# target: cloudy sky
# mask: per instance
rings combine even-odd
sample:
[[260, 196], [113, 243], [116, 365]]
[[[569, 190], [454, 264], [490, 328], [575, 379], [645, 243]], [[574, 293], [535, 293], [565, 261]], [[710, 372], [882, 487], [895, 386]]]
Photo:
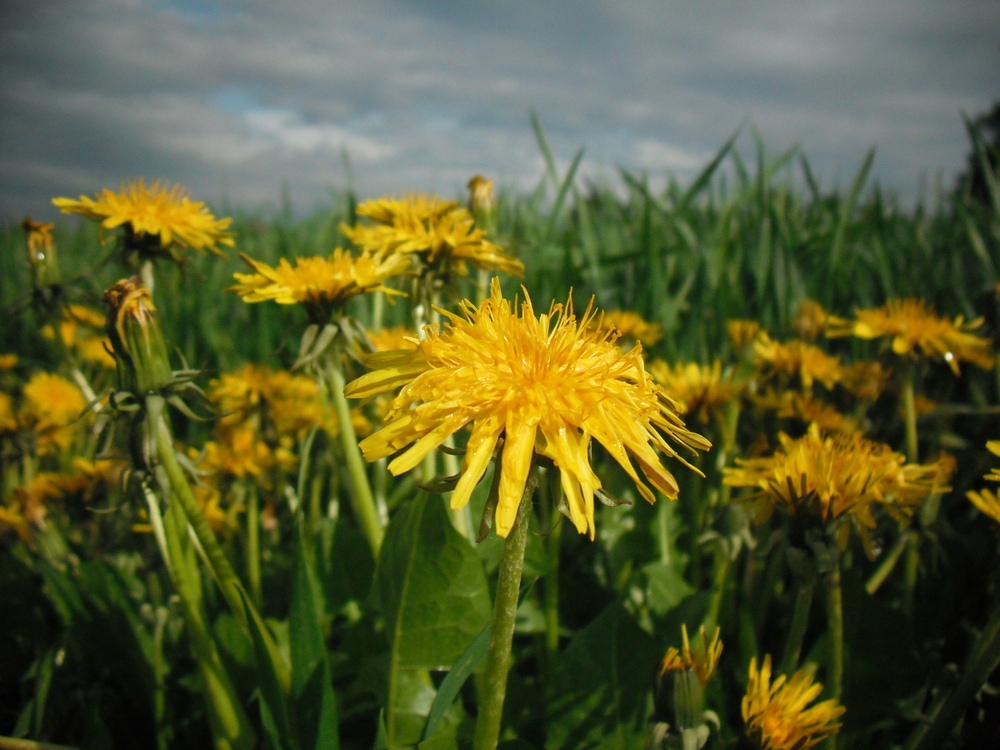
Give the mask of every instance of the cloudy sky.
[[181, 182], [199, 199], [251, 208], [276, 206], [286, 184], [298, 211], [310, 210], [351, 180], [362, 197], [419, 190], [459, 196], [468, 177], [481, 172], [505, 185], [531, 187], [543, 176], [543, 164], [529, 119], [535, 112], [563, 165], [584, 145], [583, 174], [616, 182], [616, 166], [688, 180], [742, 123], [741, 148], [750, 154], [754, 128], [774, 154], [798, 143], [826, 187], [848, 183], [870, 147], [877, 147], [874, 175], [904, 201], [917, 197], [921, 180], [949, 184], [969, 148], [960, 113], [979, 114], [1000, 98], [1000, 2], [993, 0], [928, 1], [898, 0], [695, 1], [606, 0], [473, 2], [462, 0], [1, 0], [0, 13], [0, 217], [52, 217], [51, 196], [89, 194], [137, 176]]

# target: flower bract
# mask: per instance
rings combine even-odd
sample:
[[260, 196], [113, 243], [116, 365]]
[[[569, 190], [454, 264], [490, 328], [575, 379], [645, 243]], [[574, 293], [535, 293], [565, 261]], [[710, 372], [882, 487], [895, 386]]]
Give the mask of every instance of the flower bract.
[[645, 372], [640, 345], [625, 353], [615, 345], [614, 332], [589, 329], [594, 313], [589, 309], [580, 320], [573, 314], [571, 300], [565, 307], [554, 304], [548, 313], [536, 317], [527, 293], [519, 316], [515, 305], [503, 299], [498, 280], [492, 280], [491, 295], [477, 306], [464, 302], [464, 317], [441, 311], [449, 319], [444, 329], [429, 328], [415, 350], [377, 353], [368, 362], [378, 368], [348, 385], [347, 396], [366, 399], [401, 386], [383, 427], [360, 443], [366, 458], [373, 461], [411, 446], [388, 465], [394, 475], [412, 469], [432, 450], [465, 425], [472, 424], [461, 472], [451, 500], [453, 508], [464, 507], [502, 440], [496, 530], [504, 538], [513, 525], [535, 453], [552, 460], [559, 470], [569, 516], [579, 531], [594, 536], [594, 494], [603, 485], [589, 463], [591, 439], [603, 445], [634, 481], [643, 497], [653, 503], [654, 493], [640, 480], [631, 459], [635, 459], [649, 483], [672, 500], [679, 493], [675, 478], [661, 463], [655, 448], [669, 456], [678, 456], [668, 438], [694, 452], [711, 447], [703, 437], [686, 429], [672, 402]]

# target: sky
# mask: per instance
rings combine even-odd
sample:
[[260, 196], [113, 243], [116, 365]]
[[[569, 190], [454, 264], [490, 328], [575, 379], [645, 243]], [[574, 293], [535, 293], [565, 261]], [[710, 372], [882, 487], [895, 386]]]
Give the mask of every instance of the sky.
[[961, 114], [979, 115], [1000, 98], [1000, 0], [840, 0], [673, 2], [667, 0], [477, 1], [463, 0], [1, 0], [0, 16], [0, 218], [54, 218], [51, 197], [90, 195], [138, 177], [181, 183], [199, 200], [250, 210], [274, 209], [286, 191], [298, 213], [329, 205], [332, 193], [351, 186], [363, 198], [420, 191], [460, 198], [469, 177], [480, 172], [504, 187], [531, 189], [544, 177], [544, 162], [529, 119], [536, 114], [562, 170], [584, 146], [579, 177], [621, 186], [618, 168], [650, 175], [654, 185], [670, 175], [690, 181], [736, 131], [741, 152], [752, 157], [756, 131], [772, 156], [798, 145], [825, 189], [848, 185], [870, 148], [877, 149], [872, 177], [903, 202], [916, 200], [927, 185], [951, 185], [970, 147]]

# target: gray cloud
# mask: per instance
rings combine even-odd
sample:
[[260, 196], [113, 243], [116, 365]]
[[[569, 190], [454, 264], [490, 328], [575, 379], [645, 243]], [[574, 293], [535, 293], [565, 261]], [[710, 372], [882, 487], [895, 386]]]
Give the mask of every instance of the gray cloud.
[[536, 111], [562, 164], [583, 144], [588, 150], [582, 173], [613, 177], [615, 165], [690, 178], [742, 121], [749, 121], [775, 153], [799, 142], [825, 184], [849, 179], [870, 147], [877, 146], [876, 176], [887, 187], [910, 199], [923, 175], [950, 175], [961, 166], [967, 144], [959, 112], [982, 112], [997, 95], [999, 3], [989, 0], [942, 4], [884, 1], [666, 4], [652, 0], [480, 3], [400, 0], [272, 3], [261, 0], [16, 0], [0, 10], [0, 215], [51, 216], [50, 197], [91, 193], [137, 175], [182, 182], [199, 198], [247, 206], [273, 205], [287, 183], [298, 206], [307, 210], [347, 183], [342, 154], [349, 154], [359, 192], [364, 196], [421, 189], [455, 195], [471, 174], [481, 171], [507, 184], [534, 186], [544, 168], [527, 117]]

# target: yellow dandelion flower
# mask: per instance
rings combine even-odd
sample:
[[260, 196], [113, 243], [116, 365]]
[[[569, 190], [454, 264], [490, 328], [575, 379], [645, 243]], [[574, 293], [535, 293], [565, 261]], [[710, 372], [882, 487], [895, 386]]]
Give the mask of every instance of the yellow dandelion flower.
[[124, 224], [126, 231], [139, 238], [156, 236], [163, 250], [190, 248], [200, 251], [211, 250], [221, 254], [216, 245], [234, 246], [233, 234], [227, 230], [231, 223], [230, 218], [216, 219], [203, 202], [192, 201], [183, 187], [155, 181], [148, 189], [143, 179], [123, 184], [118, 193], [105, 189], [93, 199], [82, 195], [78, 200], [57, 197], [52, 202], [65, 213], [75, 213], [100, 221], [102, 229], [113, 229]]
[[357, 213], [372, 220], [372, 225], [341, 226], [341, 232], [355, 245], [364, 251], [379, 255], [412, 254], [420, 257], [425, 265], [442, 273], [449, 272], [467, 275], [466, 263], [488, 270], [497, 270], [518, 276], [523, 275], [524, 267], [520, 261], [506, 254], [503, 248], [485, 239], [485, 231], [475, 227], [475, 221], [469, 211], [455, 203], [432, 197], [417, 196], [400, 201], [393, 199], [366, 202], [358, 207]]
[[696, 415], [704, 423], [715, 412], [738, 397], [744, 387], [744, 383], [722, 379], [722, 364], [718, 359], [710, 365], [701, 365], [694, 363], [681, 363], [671, 366], [658, 359], [649, 364], [649, 372], [663, 387], [668, 396], [678, 404], [680, 414], [685, 417]]
[[536, 317], [526, 292], [519, 316], [515, 306], [503, 298], [498, 280], [493, 278], [490, 295], [477, 307], [468, 301], [463, 302], [464, 318], [442, 311], [449, 318], [446, 330], [429, 328], [415, 351], [375, 353], [368, 362], [379, 368], [350, 383], [345, 393], [352, 398], [369, 398], [403, 385], [382, 428], [360, 443], [366, 458], [373, 461], [411, 446], [388, 465], [394, 475], [416, 467], [428, 453], [469, 422], [473, 423], [462, 468], [451, 502], [454, 509], [464, 507], [503, 437], [503, 446], [496, 521], [497, 534], [505, 538], [513, 525], [535, 452], [552, 460], [559, 469], [570, 517], [578, 530], [594, 538], [594, 495], [602, 483], [588, 462], [591, 437], [600, 442], [627, 472], [647, 501], [655, 502], [653, 493], [639, 478], [628, 455], [634, 457], [648, 480], [670, 500], [678, 495], [677, 481], [662, 465], [653, 447], [670, 456], [678, 457], [666, 436], [694, 451], [709, 449], [710, 442], [685, 428], [670, 400], [645, 372], [640, 345], [625, 353], [613, 344], [614, 335], [606, 330], [588, 331], [594, 312], [589, 308], [579, 321], [571, 307], [553, 304], [548, 314]]
[[315, 322], [327, 322], [333, 311], [358, 294], [374, 290], [395, 293], [382, 285], [390, 278], [409, 270], [409, 260], [404, 256], [377, 257], [367, 252], [357, 257], [338, 247], [329, 258], [315, 257], [296, 258], [294, 268], [285, 258], [281, 259], [277, 268], [252, 259], [243, 254], [239, 256], [257, 272], [253, 274], [234, 273], [234, 277], [240, 283], [228, 289], [241, 295], [246, 302], [251, 303], [272, 300], [280, 304], [301, 304]]
[[722, 652], [722, 644], [720, 640], [721, 628], [717, 626], [710, 641], [707, 635], [705, 625], [701, 626], [699, 633], [701, 644], [700, 650], [696, 651], [691, 649], [686, 629], [686, 625], [682, 624], [682, 650], [673, 647], [669, 648], [661, 662], [660, 673], [661, 678], [669, 672], [681, 670], [693, 670], [703, 688], [714, 672]]
[[598, 322], [602, 327], [618, 331], [621, 337], [637, 341], [647, 346], [653, 346], [663, 338], [663, 330], [661, 325], [649, 322], [633, 311], [611, 310], [605, 312]]
[[859, 427], [858, 421], [842, 414], [832, 406], [809, 394], [795, 391], [784, 391], [780, 393], [769, 391], [755, 399], [755, 403], [761, 408], [775, 411], [778, 417], [798, 420], [808, 425], [815, 424], [821, 433], [842, 432], [856, 432]]
[[22, 417], [27, 424], [40, 432], [55, 428], [62, 428], [77, 420], [88, 404], [78, 386], [66, 379], [56, 374], [41, 372], [31, 377], [23, 389], [24, 404], [22, 408]]
[[12, 370], [13, 368], [17, 366], [19, 359], [16, 354], [5, 354], [0, 356], [0, 372]]
[[800, 305], [793, 321], [793, 327], [799, 337], [809, 340], [814, 340], [831, 328], [843, 325], [846, 321], [830, 314], [815, 300], [805, 299]]
[[855, 311], [855, 321], [846, 321], [844, 325], [830, 331], [828, 335], [835, 336], [851, 335], [865, 339], [891, 337], [891, 350], [901, 356], [920, 356], [943, 359], [956, 375], [960, 374], [958, 361], [968, 361], [984, 369], [992, 369], [994, 361], [989, 340], [972, 334], [984, 323], [981, 318], [966, 323], [962, 315], [952, 320], [937, 315], [923, 300], [915, 299], [890, 300], [880, 308]]
[[[979, 510], [1000, 524], [1000, 499], [997, 494], [987, 489], [979, 491], [967, 491], [966, 496]], [[995, 478], [989, 476], [987, 478]]]
[[789, 681], [783, 674], [771, 683], [771, 656], [766, 654], [762, 667], [758, 672], [756, 657], [750, 662], [747, 692], [742, 701], [742, 714], [746, 727], [746, 734], [760, 750], [801, 750], [815, 745], [838, 731], [842, 725], [835, 721], [845, 713], [845, 708], [832, 698], [807, 708], [821, 693], [823, 685], [813, 682], [812, 676], [805, 670], [798, 670]]
[[858, 399], [867, 402], [874, 402], [879, 398], [884, 390], [892, 371], [885, 368], [878, 361], [857, 361], [843, 367], [841, 375], [841, 384]]
[[[1000, 440], [993, 440], [987, 442], [986, 446], [988, 450], [996, 456], [1000, 456]], [[985, 477], [986, 479], [994, 481], [1000, 481], [1000, 469], [994, 468]]]
[[266, 443], [260, 439], [254, 427], [248, 424], [241, 424], [234, 427], [222, 430], [216, 433], [219, 440], [206, 442], [202, 459], [199, 463], [199, 468], [208, 471], [217, 471], [233, 477], [260, 477], [275, 465], [275, 459], [273, 453]]
[[736, 319], [727, 321], [727, 334], [733, 349], [740, 353], [750, 348], [755, 340], [760, 334], [765, 333], [758, 321]]
[[14, 407], [13, 398], [7, 393], [0, 391], [0, 434], [7, 432], [16, 432], [19, 424], [14, 412]]
[[19, 504], [17, 507], [13, 503], [0, 505], [0, 535], [9, 530], [14, 532], [26, 543], [30, 542], [31, 537], [30, 526], [29, 522], [23, 517]]
[[944, 456], [929, 464], [907, 464], [903, 455], [895, 452], [888, 446], [868, 440], [858, 433], [846, 433], [822, 437], [817, 426], [813, 424], [804, 436], [796, 440], [781, 434], [781, 448], [770, 457], [737, 460], [738, 467], [724, 469], [724, 482], [729, 486], [758, 488], [758, 492], [746, 499], [755, 502], [758, 521], [766, 519], [778, 506], [820, 525], [830, 525], [845, 516], [852, 523], [836, 526], [837, 538], [841, 546], [846, 546], [851, 525], [857, 529], [867, 552], [872, 551], [868, 531], [876, 525], [873, 510], [875, 506], [881, 507], [900, 521], [912, 514], [913, 506], [933, 492], [944, 492], [954, 466], [954, 460]]
[[839, 357], [830, 355], [813, 345], [797, 340], [782, 343], [774, 341], [766, 334], [761, 334], [754, 340], [754, 359], [758, 367], [771, 373], [799, 377], [803, 388], [810, 389], [816, 381], [831, 389], [841, 379], [843, 371]]
[[368, 332], [368, 338], [375, 351], [386, 351], [402, 349], [414, 349], [417, 345], [418, 335], [410, 328], [403, 325], [377, 332]]

